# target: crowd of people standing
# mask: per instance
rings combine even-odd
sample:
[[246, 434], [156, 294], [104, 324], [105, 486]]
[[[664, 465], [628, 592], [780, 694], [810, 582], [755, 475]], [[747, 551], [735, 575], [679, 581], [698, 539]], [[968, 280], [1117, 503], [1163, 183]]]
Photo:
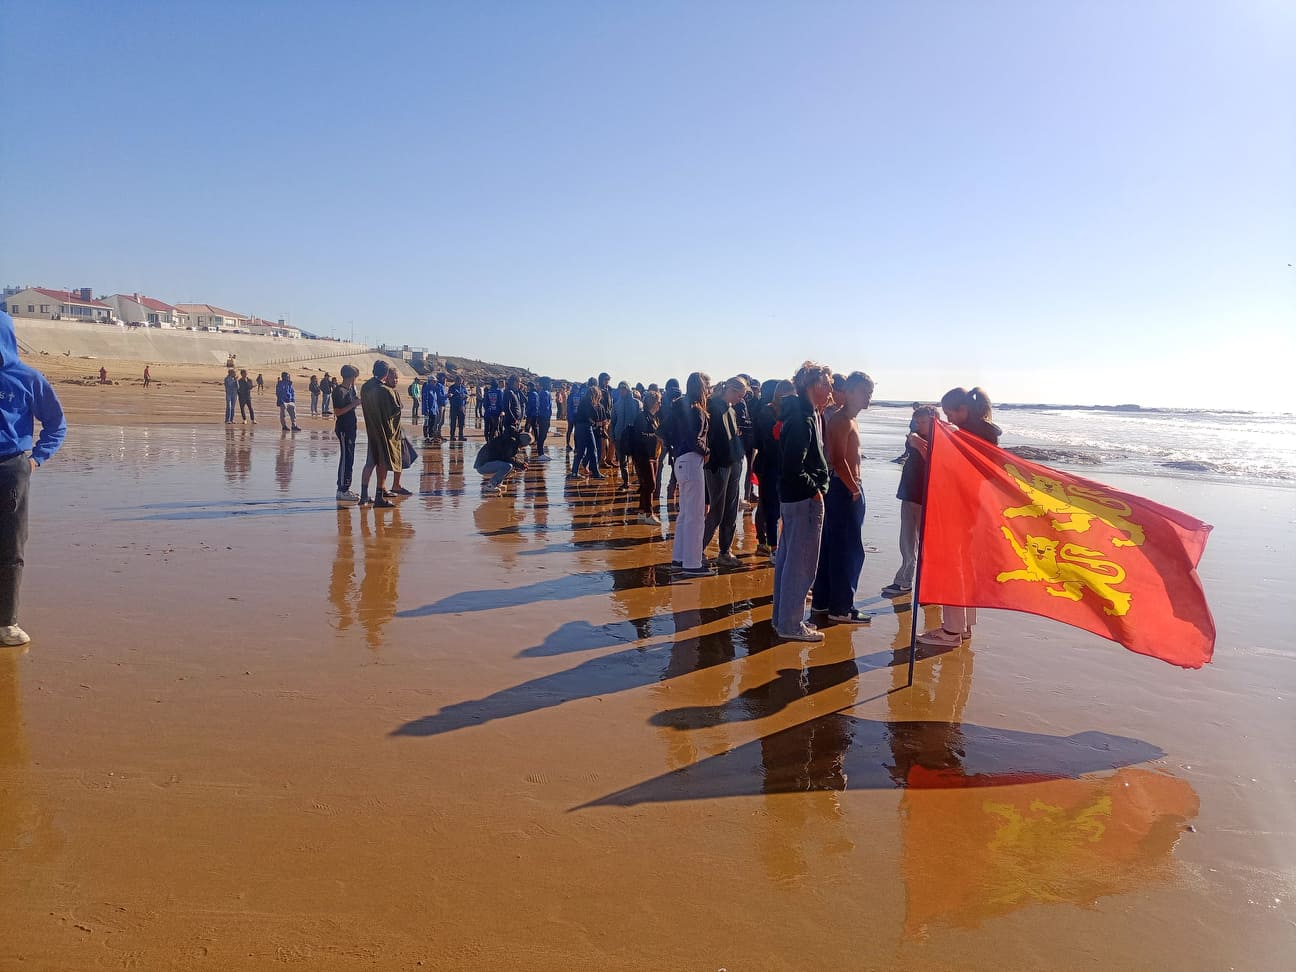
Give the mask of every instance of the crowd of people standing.
[[[814, 642], [824, 638], [814, 619], [820, 615], [837, 624], [867, 624], [871, 618], [854, 604], [865, 555], [863, 535], [866, 507], [861, 480], [858, 414], [870, 405], [876, 384], [864, 371], [835, 374], [827, 366], [807, 361], [789, 378], [763, 381], [740, 373], [716, 384], [703, 372], [648, 385], [613, 382], [608, 372], [578, 383], [508, 376], [470, 388], [462, 375], [415, 376], [407, 388], [411, 424], [421, 420], [424, 447], [437, 447], [448, 439], [451, 445], [466, 442], [466, 419], [471, 399], [485, 440], [474, 460], [485, 497], [507, 493], [509, 480], [536, 463], [550, 463], [549, 438], [553, 421], [566, 421], [567, 479], [594, 483], [615, 480], [615, 489], [637, 493], [637, 523], [657, 527], [674, 514], [670, 571], [688, 579], [746, 566], [733, 549], [741, 515], [752, 515], [757, 555], [773, 567], [773, 627], [782, 639]], [[396, 367], [378, 359], [371, 377], [357, 389], [358, 369], [344, 365], [339, 379], [310, 377], [311, 415], [332, 416], [340, 447], [336, 500], [382, 509], [409, 493], [400, 480], [414, 449], [401, 426], [404, 410]], [[904, 597], [911, 594], [924, 498], [926, 457], [937, 408], [915, 402], [899, 485], [901, 564], [883, 596]], [[940, 401], [948, 420], [963, 431], [997, 443], [1000, 430], [990, 421], [991, 403], [982, 390], [955, 388]], [[956, 645], [969, 636], [976, 612], [943, 608], [941, 628], [922, 634], [923, 645]], [[228, 370], [226, 421], [232, 423], [235, 403], [252, 418], [251, 379]], [[292, 377], [284, 371], [275, 387], [283, 431], [298, 432]], [[359, 494], [351, 491], [359, 412], [364, 418], [368, 445]]]

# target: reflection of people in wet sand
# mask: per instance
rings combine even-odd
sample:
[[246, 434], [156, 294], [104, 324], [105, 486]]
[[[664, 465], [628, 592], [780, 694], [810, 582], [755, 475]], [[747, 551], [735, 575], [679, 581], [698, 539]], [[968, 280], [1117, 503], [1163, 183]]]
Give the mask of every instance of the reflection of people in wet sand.
[[239, 430], [237, 436], [234, 429], [226, 429], [225, 475], [228, 483], [246, 480], [250, 471], [252, 452], [251, 444], [247, 437], [247, 430]]
[[28, 756], [23, 728], [19, 667], [25, 648], [0, 648], [0, 858], [7, 866], [17, 865], [23, 855], [49, 845], [51, 822], [48, 816], [40, 813], [32, 798], [33, 794], [26, 780]]
[[275, 478], [280, 490], [286, 492], [290, 486], [293, 472], [294, 450], [293, 440], [283, 435], [279, 441], [275, 467]]
[[[398, 599], [399, 568], [405, 541], [415, 536], [413, 527], [402, 521], [399, 510], [394, 510], [390, 515], [368, 519], [364, 512], [354, 507], [339, 507], [338, 512], [338, 545], [329, 580], [329, 599], [336, 612], [335, 624], [339, 631], [347, 630], [357, 621], [365, 629], [367, 647], [378, 650], [383, 644], [383, 629], [394, 616]], [[358, 518], [362, 557], [358, 579], [353, 517]]]

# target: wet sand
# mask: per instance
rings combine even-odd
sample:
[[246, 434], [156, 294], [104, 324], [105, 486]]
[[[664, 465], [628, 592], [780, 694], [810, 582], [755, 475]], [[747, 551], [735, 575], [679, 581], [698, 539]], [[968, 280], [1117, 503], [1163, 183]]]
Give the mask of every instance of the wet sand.
[[[871, 628], [831, 628], [823, 645], [775, 644], [768, 627], [771, 570], [760, 565], [700, 581], [669, 582], [664, 529], [625, 525], [628, 504], [611, 487], [567, 486], [561, 462], [533, 471], [505, 498], [482, 500], [471, 462], [478, 444], [429, 450], [406, 480], [418, 492], [393, 511], [337, 509], [332, 501], [335, 442], [321, 420], [294, 438], [268, 424], [211, 426], [77, 427], [59, 458], [36, 474], [22, 621], [35, 638], [29, 652], [0, 652], [0, 968], [633, 969], [907, 969], [1282, 968], [1296, 946], [1296, 734], [1293, 730], [1294, 491], [1170, 480], [1112, 480], [1216, 524], [1201, 572], [1221, 632], [1214, 665], [1188, 673], [1036, 617], [984, 611], [971, 646], [920, 658], [915, 687], [904, 689], [909, 606], [873, 597], [896, 568], [896, 466], [865, 463], [868, 557], [859, 602], [876, 616]], [[739, 541], [745, 554], [756, 545], [748, 517]]]

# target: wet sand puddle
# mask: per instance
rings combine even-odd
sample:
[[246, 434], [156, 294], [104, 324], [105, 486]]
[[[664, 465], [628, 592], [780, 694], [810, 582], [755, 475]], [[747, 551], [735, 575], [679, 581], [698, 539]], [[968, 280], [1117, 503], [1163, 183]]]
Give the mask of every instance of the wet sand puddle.
[[[751, 518], [739, 527], [744, 568], [699, 581], [672, 579], [667, 528], [632, 525], [634, 498], [614, 485], [565, 481], [562, 462], [533, 467], [503, 498], [480, 498], [474, 443], [426, 449], [405, 482], [415, 493], [389, 512], [335, 506], [335, 442], [323, 427], [293, 436], [266, 429], [98, 428], [77, 439], [37, 481], [23, 616], [37, 639], [28, 654], [0, 653], [0, 909], [9, 916], [0, 962], [28, 967], [263, 968], [296, 961], [320, 968], [753, 969], [1271, 967], [1293, 946], [1293, 678], [1265, 577], [1290, 587], [1292, 526], [1258, 554], [1236, 490], [1202, 485], [1192, 499], [1218, 526], [1204, 571], [1221, 630], [1216, 666], [1187, 674], [1039, 619], [987, 612], [971, 645], [919, 655], [915, 686], [905, 688], [910, 605], [874, 596], [893, 571], [895, 468], [865, 465], [869, 558], [859, 590], [870, 628], [831, 627], [822, 645], [776, 643], [769, 628], [771, 569], [756, 556]], [[1241, 586], [1234, 577], [1245, 555], [1259, 582]]]

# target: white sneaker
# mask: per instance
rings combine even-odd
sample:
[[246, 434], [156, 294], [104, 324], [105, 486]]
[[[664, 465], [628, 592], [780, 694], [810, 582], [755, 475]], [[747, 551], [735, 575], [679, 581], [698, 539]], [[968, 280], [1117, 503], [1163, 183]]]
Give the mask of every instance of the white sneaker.
[[642, 525], [660, 526], [662, 521], [654, 515], [649, 514], [641, 517], [640, 521]]
[[551, 457], [546, 454], [542, 454], [535, 460], [538, 462], [542, 462], [546, 463], [552, 461]]
[[336, 500], [339, 502], [359, 502], [359, 496], [352, 491], [338, 491], [336, 494]]
[[0, 645], [12, 647], [20, 646], [28, 644], [31, 640], [30, 636], [21, 628], [16, 625], [9, 625], [5, 626], [0, 626]]

